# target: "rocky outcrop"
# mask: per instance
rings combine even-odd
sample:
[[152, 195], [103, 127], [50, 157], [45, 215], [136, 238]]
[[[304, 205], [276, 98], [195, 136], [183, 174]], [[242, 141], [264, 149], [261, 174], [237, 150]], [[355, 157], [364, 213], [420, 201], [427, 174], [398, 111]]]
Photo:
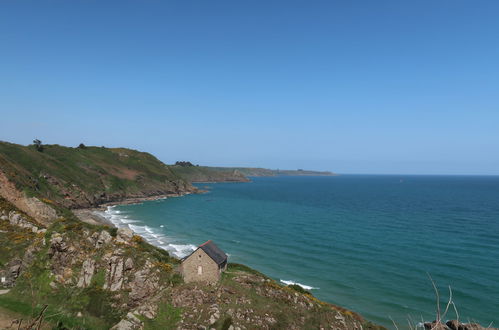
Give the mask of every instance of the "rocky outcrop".
[[88, 259], [83, 262], [81, 273], [77, 284], [77, 287], [84, 288], [89, 286], [93, 277], [95, 269], [95, 261], [92, 259]]
[[424, 328], [427, 330], [498, 330], [498, 328], [492, 328], [488, 327], [486, 328], [477, 323], [468, 323], [460, 322], [457, 320], [450, 320], [445, 323], [435, 321], [431, 322], [424, 323]]
[[2, 287], [10, 287], [14, 286], [16, 280], [20, 274], [22, 265], [22, 260], [18, 259], [15, 259], [10, 261], [6, 266], [5, 264], [5, 271], [3, 271], [1, 275], [4, 279], [5, 280], [1, 283]]
[[[124, 266], [124, 262], [123, 258], [119, 255], [113, 255], [104, 258], [108, 260], [108, 268], [106, 271], [106, 281], [103, 288], [112, 291], [117, 291], [122, 289], [123, 284], [125, 275], [124, 272], [125, 267]], [[117, 251], [118, 254], [121, 251]]]
[[7, 221], [12, 225], [28, 229], [34, 233], [43, 233], [47, 230], [38, 225], [36, 225], [19, 212], [15, 211], [0, 210], [0, 220]]
[[155, 295], [160, 288], [159, 279], [156, 272], [152, 269], [153, 265], [150, 261], [147, 261], [145, 265], [142, 269], [138, 271], [134, 274], [132, 282], [130, 284], [131, 291], [128, 297], [132, 300], [131, 304], [137, 304], [139, 302]]
[[120, 227], [122, 228], [118, 228], [117, 233], [116, 241], [117, 243], [126, 244], [128, 245], [131, 244], [133, 237], [134, 234], [132, 230], [128, 228], [124, 227]]
[[51, 260], [51, 269], [56, 281], [62, 284], [73, 284], [73, 267], [78, 261], [77, 255], [78, 251], [75, 247], [69, 244], [64, 236], [58, 233], [54, 233], [51, 238], [49, 250], [48, 255]]
[[13, 183], [9, 181], [5, 173], [0, 170], [0, 196], [4, 198], [31, 217], [43, 224], [47, 225], [55, 221], [57, 214], [55, 210], [35, 197], [27, 197], [25, 193], [18, 190]]
[[128, 313], [124, 319], [123, 319], [117, 324], [110, 329], [113, 330], [134, 330], [143, 329], [143, 322], [138, 319], [134, 314], [130, 313]]

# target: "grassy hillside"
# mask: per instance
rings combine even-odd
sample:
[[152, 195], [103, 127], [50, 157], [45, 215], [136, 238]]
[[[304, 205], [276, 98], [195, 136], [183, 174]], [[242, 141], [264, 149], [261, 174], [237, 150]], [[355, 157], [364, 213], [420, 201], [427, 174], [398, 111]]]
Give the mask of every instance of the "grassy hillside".
[[224, 168], [227, 169], [235, 170], [246, 176], [332, 176], [336, 174], [328, 171], [321, 171], [301, 170], [303, 169], [295, 170], [282, 170], [276, 169], [276, 170], [261, 168]]
[[276, 170], [261, 168], [231, 167], [217, 167], [195, 166], [185, 166], [173, 165], [170, 169], [185, 179], [190, 182], [242, 182], [249, 181], [247, 177], [259, 177], [282, 176], [332, 176], [336, 174], [331, 172], [327, 172], [303, 170]]
[[11, 182], [31, 196], [40, 197], [66, 207], [84, 207], [95, 206], [104, 202], [120, 200], [127, 198], [143, 197], [164, 194], [179, 194], [194, 191], [193, 187], [185, 180], [156, 158], [150, 154], [129, 149], [96, 147], [73, 148], [56, 145], [43, 145], [43, 151], [38, 151], [35, 146], [23, 146], [4, 142], [0, 142], [0, 169]]
[[249, 181], [246, 176], [237, 169], [216, 167], [196, 166], [182, 166], [174, 165], [170, 167], [172, 171], [181, 177], [190, 182], [244, 182]]
[[258, 168], [236, 168], [193, 166], [186, 166], [181, 161], [179, 165], [166, 165], [150, 154], [129, 149], [121, 148], [89, 147], [82, 146], [74, 148], [57, 145], [25, 146], [0, 141], [0, 180], [4, 176], [20, 190], [25, 192], [28, 196], [33, 196], [50, 203], [69, 208], [93, 207], [106, 202], [121, 201], [125, 199], [174, 194], [180, 194], [197, 191], [190, 182], [247, 182], [249, 176], [303, 175], [333, 175], [329, 172], [273, 170]]

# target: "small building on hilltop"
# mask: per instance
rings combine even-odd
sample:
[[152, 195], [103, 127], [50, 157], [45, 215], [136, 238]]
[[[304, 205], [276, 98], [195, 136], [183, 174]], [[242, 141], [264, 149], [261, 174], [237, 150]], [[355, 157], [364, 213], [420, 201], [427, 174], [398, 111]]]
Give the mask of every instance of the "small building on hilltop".
[[198, 282], [215, 283], [220, 279], [221, 273], [227, 268], [227, 255], [210, 240], [199, 246], [192, 254], [191, 254], [182, 260], [181, 268], [181, 272], [185, 282], [187, 283], [192, 282]]

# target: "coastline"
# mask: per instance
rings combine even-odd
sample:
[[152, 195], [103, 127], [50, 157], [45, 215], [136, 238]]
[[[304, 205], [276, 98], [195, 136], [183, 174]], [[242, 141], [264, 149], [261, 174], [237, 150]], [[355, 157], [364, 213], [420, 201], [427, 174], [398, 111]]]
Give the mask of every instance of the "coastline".
[[[147, 201], [153, 201], [176, 197], [182, 197], [191, 194], [191, 192], [182, 193], [162, 194], [153, 196], [143, 197], [127, 198], [121, 201], [108, 202], [100, 204], [96, 207], [90, 208], [83, 208], [73, 209], [72, 211], [78, 219], [86, 223], [97, 225], [102, 225], [110, 227], [116, 227], [116, 225], [102, 214], [107, 211], [109, 207], [121, 205], [129, 205], [141, 203]], [[195, 193], [200, 193], [205, 191], [199, 191]]]
[[[130, 198], [119, 201], [115, 201], [101, 204], [97, 207], [91, 208], [73, 209], [72, 211], [79, 220], [94, 225], [100, 225], [115, 228], [125, 227], [130, 229], [136, 235], [141, 237], [150, 244], [167, 251], [173, 258], [181, 259], [188, 255], [198, 247], [192, 244], [181, 244], [173, 242], [169, 239], [161, 229], [154, 228], [144, 224], [141, 224], [139, 220], [130, 219], [118, 210], [113, 210], [115, 206], [139, 204], [143, 202], [162, 200], [169, 198], [182, 197], [191, 194], [191, 192], [167, 194], [137, 198]], [[201, 193], [206, 192], [205, 190], [198, 190], [194, 193]]]

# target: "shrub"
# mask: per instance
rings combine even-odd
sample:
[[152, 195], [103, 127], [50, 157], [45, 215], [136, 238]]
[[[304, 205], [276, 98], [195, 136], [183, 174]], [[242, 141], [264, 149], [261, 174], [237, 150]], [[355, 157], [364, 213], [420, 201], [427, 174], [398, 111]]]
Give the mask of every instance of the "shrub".
[[132, 241], [137, 244], [140, 245], [143, 243], [144, 243], [144, 241], [142, 237], [137, 235], [133, 235]]
[[172, 275], [169, 281], [170, 283], [170, 285], [175, 286], [179, 285], [183, 283], [183, 279], [181, 275], [178, 273], [176, 273]]
[[172, 271], [173, 270], [173, 266], [170, 264], [162, 262], [158, 262], [154, 265], [157, 267], [162, 271], [168, 273]]
[[118, 228], [114, 227], [112, 228], [111, 229], [110, 227], [109, 232], [112, 237], [116, 237], [117, 236], [117, 232]]
[[292, 284], [288, 285], [288, 287], [298, 292], [303, 294], [307, 294], [311, 295], [311, 293], [300, 286], [296, 284]]
[[221, 329], [224, 330], [228, 330], [232, 324], [232, 319], [230, 316], [226, 318], [223, 323]]

